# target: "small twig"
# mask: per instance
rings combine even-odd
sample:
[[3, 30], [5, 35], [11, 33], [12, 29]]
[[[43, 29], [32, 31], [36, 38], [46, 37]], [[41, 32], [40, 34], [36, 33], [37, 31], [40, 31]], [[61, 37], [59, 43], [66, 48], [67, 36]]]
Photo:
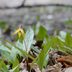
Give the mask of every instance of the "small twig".
[[45, 4], [33, 5], [25, 5], [26, 0], [24, 0], [24, 1], [20, 6], [14, 7], [3, 7], [5, 8], [0, 7], [0, 9], [17, 9], [24, 8], [28, 8], [41, 7], [48, 7], [46, 6], [50, 7], [52, 6], [55, 7], [65, 7], [72, 8], [72, 5], [60, 4]]

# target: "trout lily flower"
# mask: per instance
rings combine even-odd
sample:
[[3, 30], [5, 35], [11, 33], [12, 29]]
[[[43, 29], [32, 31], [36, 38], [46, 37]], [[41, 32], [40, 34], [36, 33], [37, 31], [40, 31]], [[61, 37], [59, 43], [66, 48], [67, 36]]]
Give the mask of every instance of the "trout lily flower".
[[19, 38], [24, 36], [25, 33], [24, 32], [23, 28], [20, 27], [12, 34], [15, 35], [17, 34]]

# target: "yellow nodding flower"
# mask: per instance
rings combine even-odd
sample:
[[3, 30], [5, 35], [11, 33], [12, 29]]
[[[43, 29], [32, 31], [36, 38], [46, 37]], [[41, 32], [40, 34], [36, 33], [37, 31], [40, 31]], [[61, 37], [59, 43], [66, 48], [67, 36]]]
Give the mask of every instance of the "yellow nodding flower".
[[24, 34], [25, 34], [23, 29], [19, 27], [13, 34], [14, 35], [18, 34], [19, 39], [22, 35], [23, 38]]

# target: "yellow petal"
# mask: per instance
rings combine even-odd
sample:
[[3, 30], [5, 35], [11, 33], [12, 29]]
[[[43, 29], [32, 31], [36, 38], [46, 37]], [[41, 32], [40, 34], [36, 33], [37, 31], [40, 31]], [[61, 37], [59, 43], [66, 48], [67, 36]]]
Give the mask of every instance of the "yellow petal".
[[21, 36], [21, 32], [18, 32], [19, 39]]
[[19, 29], [23, 36], [24, 33], [24, 30], [20, 28], [21, 29]]
[[19, 29], [18, 29], [12, 34], [14, 35], [18, 33], [19, 31]]
[[24, 36], [24, 30], [22, 28], [18, 28], [13, 34], [13, 35], [18, 34], [19, 38], [22, 36]]

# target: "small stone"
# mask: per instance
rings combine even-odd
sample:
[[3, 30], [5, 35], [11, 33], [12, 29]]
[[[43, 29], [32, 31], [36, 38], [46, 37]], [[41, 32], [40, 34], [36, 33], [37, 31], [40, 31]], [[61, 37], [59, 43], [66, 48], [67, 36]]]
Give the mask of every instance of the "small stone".
[[52, 4], [63, 4], [68, 5], [72, 5], [72, 0], [25, 0], [27, 1], [23, 4], [28, 5], [39, 5]]
[[65, 72], [72, 72], [72, 67], [68, 67], [70, 68], [66, 68]]
[[8, 8], [15, 7], [21, 6], [24, 0], [0, 0], [0, 8], [3, 8], [10, 7]]

